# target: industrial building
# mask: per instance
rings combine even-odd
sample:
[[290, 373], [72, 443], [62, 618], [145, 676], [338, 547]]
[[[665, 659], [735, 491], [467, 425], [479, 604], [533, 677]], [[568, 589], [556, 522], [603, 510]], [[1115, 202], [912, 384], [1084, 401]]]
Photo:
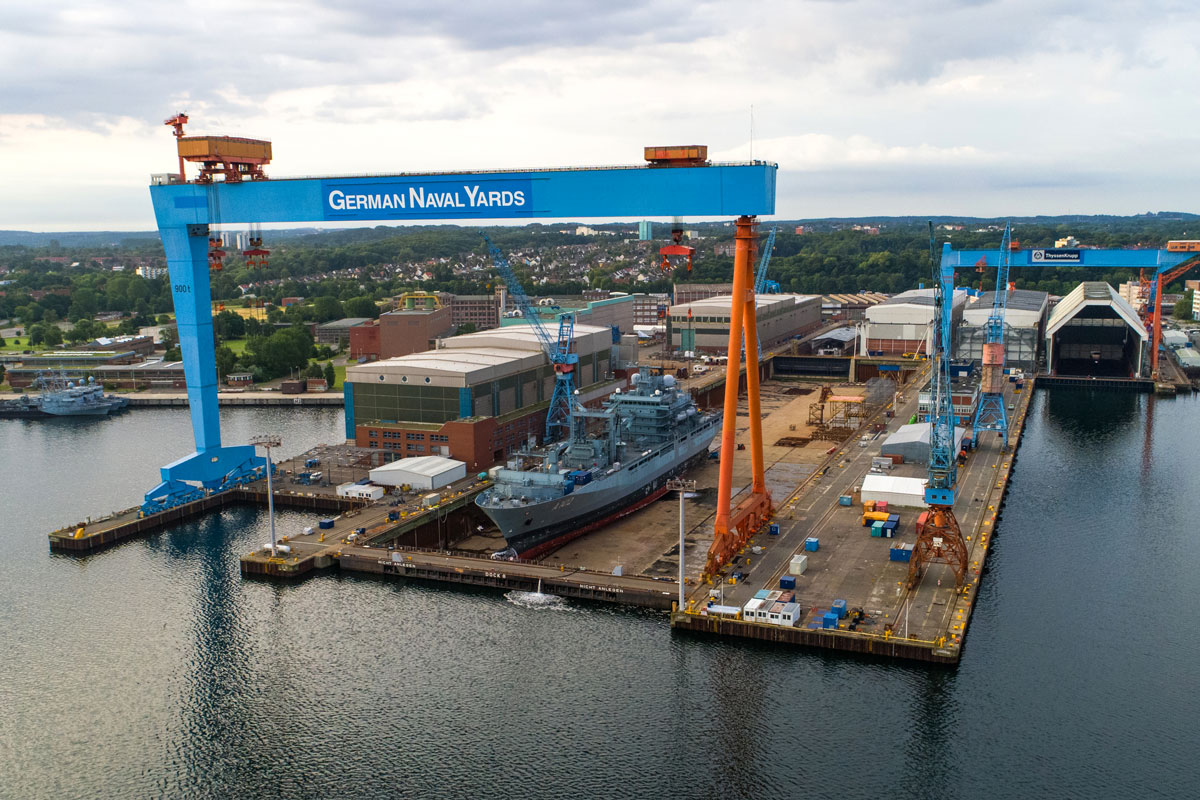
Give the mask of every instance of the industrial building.
[[372, 322], [370, 318], [344, 318], [315, 326], [314, 337], [316, 343], [337, 346], [343, 338], [349, 340], [351, 329]]
[[[861, 336], [859, 355], [867, 356], [900, 356], [906, 353], [929, 353], [932, 349], [932, 323], [934, 312], [934, 289], [918, 289], [907, 291], [883, 301], [865, 310]], [[955, 290], [951, 304], [952, 326], [956, 327], [961, 322], [967, 296], [965, 290]]]
[[856, 294], [830, 294], [822, 296], [822, 319], [826, 322], [846, 321], [863, 319], [867, 309], [888, 299], [889, 295], [876, 292], [861, 292]]
[[[1048, 293], [1028, 290], [1008, 290], [1004, 324], [1005, 364], [1027, 370], [1035, 370], [1044, 335], [1049, 306]], [[987, 322], [992, 312], [996, 292], [986, 292], [964, 307], [962, 320], [956, 339], [955, 357], [960, 360], [982, 361], [983, 346], [987, 339]]]
[[451, 324], [457, 329], [465, 325], [472, 325], [478, 331], [499, 327], [501, 310], [504, 300], [502, 290], [498, 294], [482, 295], [462, 295], [442, 294], [443, 305], [449, 307]]
[[[728, 348], [731, 323], [732, 296], [724, 295], [687, 303], [678, 303], [669, 308], [668, 325], [671, 348], [683, 351], [724, 354]], [[767, 347], [818, 328], [821, 323], [820, 296], [783, 294], [761, 294], [756, 296], [756, 326], [761, 345]]]
[[81, 350], [96, 352], [120, 352], [131, 351], [142, 358], [152, 355], [154, 351], [154, 337], [137, 335], [126, 335], [114, 337], [101, 337], [80, 346]]
[[[961, 373], [950, 378], [950, 386], [953, 414], [952, 425], [972, 426], [980, 396], [980, 379], [978, 373]], [[918, 393], [918, 418], [920, 422], [929, 423], [932, 407], [932, 393], [928, 384]]]
[[1149, 335], [1133, 307], [1106, 282], [1088, 281], [1080, 284], [1057, 304], [1048, 318], [1045, 335], [1048, 373], [1067, 375], [1133, 377], [1141, 374], [1144, 352]]
[[[601, 300], [584, 301], [546, 298], [549, 304], [535, 306], [542, 325], [556, 335], [560, 318], [572, 314], [576, 326], [608, 327], [613, 344], [617, 344], [619, 335], [634, 331], [634, 295], [619, 295]], [[525, 320], [520, 316], [506, 316], [501, 321], [501, 328], [526, 325]]]
[[416, 490], [435, 490], [466, 477], [466, 466], [464, 462], [435, 455], [402, 458], [370, 470], [369, 475], [371, 481], [381, 486], [408, 486]]
[[700, 301], [714, 297], [732, 295], [732, 283], [676, 283], [673, 287], [673, 296], [675, 304], [683, 304]]
[[[881, 456], [896, 456], [901, 458], [903, 463], [928, 464], [930, 451], [931, 425], [926, 422], [903, 425], [886, 439], [881, 446], [880, 451]], [[955, 426], [953, 452], [960, 452], [967, 432], [965, 428]]]
[[412, 304], [405, 308], [381, 314], [379, 319], [351, 328], [349, 334], [349, 351], [352, 358], [378, 359], [395, 357], [428, 350], [434, 346], [436, 340], [452, 333], [456, 327], [452, 322], [450, 308], [443, 306]]
[[10, 368], [6, 373], [6, 378], [13, 389], [26, 389], [33, 385], [39, 373], [47, 369], [62, 369], [68, 380], [80, 381], [92, 376], [100, 384], [109, 389], [182, 389], [186, 387], [183, 363], [157, 360], [117, 363], [98, 360], [92, 365], [41, 367], [30, 367], [27, 361], [23, 366]]
[[[485, 468], [509, 455], [533, 437], [542, 438], [547, 408], [553, 391], [554, 374], [539, 340], [531, 326], [519, 323], [498, 329], [441, 339], [439, 349], [348, 367], [345, 386], [347, 436], [362, 446], [398, 451], [406, 455], [440, 455], [462, 460], [472, 471]], [[577, 324], [573, 334], [573, 349], [580, 356], [575, 378], [581, 403], [593, 403], [607, 397], [620, 383], [612, 377], [612, 328]]]
[[816, 355], [827, 356], [839, 356], [851, 354], [856, 350], [858, 332], [855, 327], [844, 327], [823, 333], [815, 337], [811, 341], [812, 352]]

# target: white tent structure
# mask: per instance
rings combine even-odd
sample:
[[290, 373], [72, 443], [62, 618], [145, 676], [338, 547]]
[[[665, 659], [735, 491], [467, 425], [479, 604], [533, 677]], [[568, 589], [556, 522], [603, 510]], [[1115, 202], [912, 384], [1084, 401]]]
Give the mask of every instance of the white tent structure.
[[[898, 455], [903, 457], [905, 463], [928, 464], [930, 449], [930, 423], [918, 423], [904, 425], [886, 439], [881, 446], [880, 453], [884, 456]], [[957, 453], [962, 447], [962, 442], [967, 433], [963, 427], [955, 427], [953, 452]]]
[[415, 490], [435, 490], [466, 477], [466, 462], [438, 456], [422, 456], [401, 459], [371, 470], [368, 475], [373, 483], [385, 486], [394, 486], [409, 485]]
[[886, 501], [889, 506], [927, 508], [924, 498], [926, 480], [922, 478], [901, 477], [868, 474], [864, 478], [861, 488], [861, 501]]

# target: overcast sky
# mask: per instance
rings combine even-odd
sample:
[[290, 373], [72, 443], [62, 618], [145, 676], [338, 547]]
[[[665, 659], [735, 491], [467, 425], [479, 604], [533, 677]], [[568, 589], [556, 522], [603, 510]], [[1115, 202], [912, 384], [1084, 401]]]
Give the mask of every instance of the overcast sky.
[[152, 229], [148, 175], [175, 170], [173, 139], [161, 120], [182, 109], [191, 115], [190, 131], [271, 138], [275, 158], [267, 173], [278, 176], [458, 169], [637, 163], [646, 144], [705, 143], [718, 161], [750, 157], [753, 106], [753, 157], [779, 162], [777, 217], [1126, 213], [1156, 210], [1197, 211], [1200, 5], [1192, 0], [869, 0], [698, 2], [694, 0], [458, 0], [446, 3], [388, 0], [33, 2], [0, 2], [0, 230]]

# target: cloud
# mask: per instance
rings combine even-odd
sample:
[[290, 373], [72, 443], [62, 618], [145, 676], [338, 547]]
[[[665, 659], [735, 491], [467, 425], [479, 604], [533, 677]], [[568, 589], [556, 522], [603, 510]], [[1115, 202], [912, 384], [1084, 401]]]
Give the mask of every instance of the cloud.
[[[0, 210], [28, 226], [70, 224], [78, 186], [111, 186], [111, 208], [139, 209], [128, 227], [149, 227], [145, 175], [173, 169], [173, 144], [160, 122], [178, 109], [191, 113], [190, 131], [262, 136], [275, 141], [273, 176], [638, 162], [643, 144], [706, 143], [718, 158], [749, 158], [751, 104], [754, 109], [754, 156], [780, 162], [780, 212], [795, 216], [817, 202], [791, 186], [818, 187], [850, 205], [849, 186], [874, 213], [904, 213], [903, 203], [960, 202], [960, 213], [1006, 204], [1022, 212], [1055, 211], [1032, 203], [1071, 204], [1068, 183], [1092, 202], [1120, 206], [1136, 196], [1135, 209], [1192, 206], [1179, 175], [1192, 173], [1200, 148], [1192, 129], [1200, 11], [1181, 0], [1152, 0], [1134, 5], [1110, 0], [949, 0], [806, 2], [516, 0], [510, 3], [467, 0], [453, 4], [348, 0], [82, 3], [49, 1], [0, 9], [0, 159], [8, 171], [0, 188]], [[31, 180], [46, 201], [38, 206], [14, 199]]]

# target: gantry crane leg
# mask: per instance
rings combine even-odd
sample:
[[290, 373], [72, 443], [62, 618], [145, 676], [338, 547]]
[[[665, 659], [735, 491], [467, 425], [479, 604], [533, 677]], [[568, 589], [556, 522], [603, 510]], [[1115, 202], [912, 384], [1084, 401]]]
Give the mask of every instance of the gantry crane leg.
[[714, 528], [714, 539], [709, 551], [705, 572], [708, 577], [715, 576], [754, 532], [769, 519], [772, 509], [770, 494], [766, 489], [763, 455], [757, 348], [745, 347], [752, 470], [752, 486], [748, 497], [732, 510], [732, 472], [736, 449], [735, 442], [743, 334], [746, 342], [756, 341], [755, 306], [751, 269], [756, 234], [754, 217], [742, 216], [737, 219], [736, 243], [720, 459], [717, 513]]

